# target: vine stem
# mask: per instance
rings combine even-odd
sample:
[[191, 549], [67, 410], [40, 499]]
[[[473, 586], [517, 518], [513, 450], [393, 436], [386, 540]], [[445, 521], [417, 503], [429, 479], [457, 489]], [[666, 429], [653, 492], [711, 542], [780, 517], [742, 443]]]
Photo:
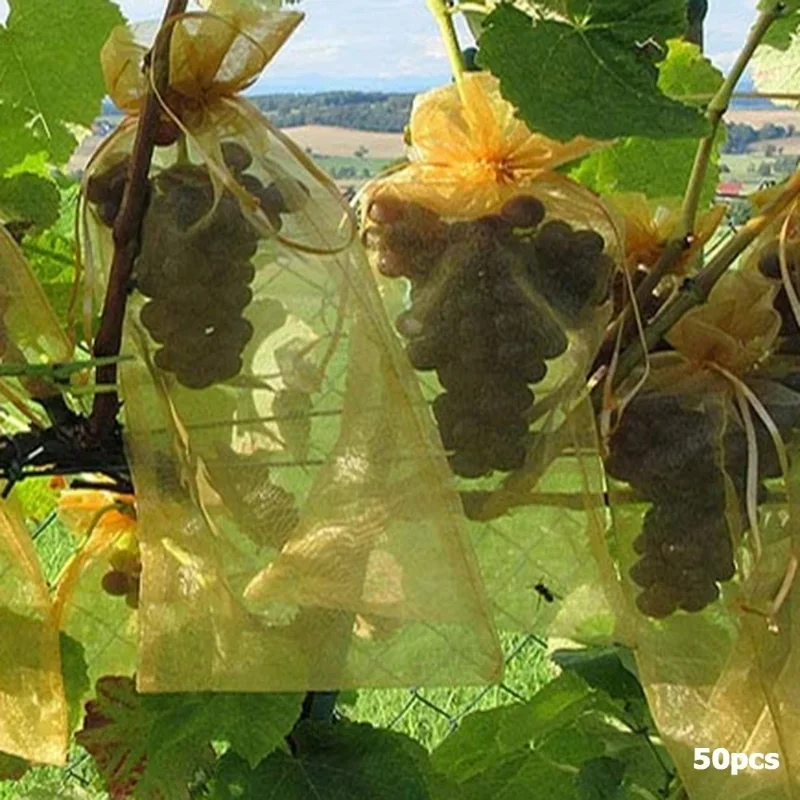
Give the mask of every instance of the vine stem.
[[[659, 260], [637, 289], [635, 301], [639, 308], [646, 308], [654, 291], [664, 277], [673, 270], [691, 244], [704, 184], [713, 152], [714, 143], [724, 116], [734, 95], [735, 90], [755, 51], [772, 25], [783, 13], [783, 3], [775, 1], [769, 9], [761, 11], [749, 33], [744, 46], [721, 86], [707, 106], [706, 115], [710, 128], [708, 134], [700, 141], [682, 204], [680, 219]], [[619, 320], [608, 333], [602, 352], [612, 351], [619, 325], [624, 325], [624, 336], [628, 337], [633, 327], [633, 318], [629, 312], [630, 304]]]
[[[686, 281], [674, 300], [665, 307], [660, 315], [644, 330], [644, 341], [649, 351], [691, 309], [705, 302], [713, 287], [739, 255], [800, 195], [800, 172], [796, 172], [778, 196], [757, 216], [753, 218], [732, 237], [697, 276]], [[644, 357], [644, 345], [637, 339], [620, 357], [615, 377], [615, 385], [619, 385], [634, 369]]]
[[463, 105], [467, 104], [464, 82], [465, 67], [452, 16], [446, 0], [426, 0], [427, 5], [437, 24], [445, 47], [453, 76]]
[[775, 1], [769, 9], [761, 11], [750, 31], [744, 46], [722, 85], [707, 107], [706, 115], [711, 127], [708, 135], [701, 140], [695, 160], [682, 207], [680, 226], [674, 238], [681, 240], [693, 232], [705, 178], [713, 151], [714, 142], [724, 115], [727, 111], [736, 87], [759, 45], [771, 26], [783, 14], [783, 4]]
[[[152, 52], [151, 65], [155, 90], [149, 90], [139, 121], [132, 155], [130, 175], [125, 191], [119, 215], [114, 227], [114, 252], [106, 295], [98, 333], [95, 340], [93, 351], [96, 358], [115, 356], [120, 352], [129, 285], [135, 258], [138, 254], [143, 217], [146, 211], [148, 179], [155, 146], [155, 139], [161, 111], [158, 96], [164, 96], [168, 91], [170, 72], [170, 35], [166, 35], [177, 17], [186, 12], [188, 0], [169, 0]], [[96, 394], [90, 419], [90, 432], [97, 441], [101, 441], [113, 428], [120, 405], [118, 393], [114, 391]], [[117, 365], [113, 363], [97, 368], [96, 384], [115, 384], [117, 380]]]

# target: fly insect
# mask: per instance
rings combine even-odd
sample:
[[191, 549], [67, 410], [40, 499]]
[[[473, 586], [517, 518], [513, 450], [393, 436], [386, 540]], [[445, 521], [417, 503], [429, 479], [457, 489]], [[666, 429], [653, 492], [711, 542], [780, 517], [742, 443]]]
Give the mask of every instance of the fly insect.
[[554, 602], [557, 597], [544, 583], [540, 581], [533, 587], [537, 594], [547, 602], [550, 603]]

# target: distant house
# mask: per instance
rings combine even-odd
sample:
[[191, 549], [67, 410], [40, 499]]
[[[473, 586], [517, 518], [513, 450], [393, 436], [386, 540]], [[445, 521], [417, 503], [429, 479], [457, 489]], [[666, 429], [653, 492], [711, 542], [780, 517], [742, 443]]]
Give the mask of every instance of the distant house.
[[725, 181], [720, 183], [717, 188], [717, 194], [724, 196], [741, 196], [744, 185], [741, 181], [735, 180], [730, 181]]

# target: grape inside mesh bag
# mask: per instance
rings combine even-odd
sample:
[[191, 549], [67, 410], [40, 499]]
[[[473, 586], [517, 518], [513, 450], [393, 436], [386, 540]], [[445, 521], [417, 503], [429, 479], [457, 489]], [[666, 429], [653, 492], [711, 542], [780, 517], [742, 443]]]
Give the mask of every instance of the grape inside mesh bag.
[[[121, 372], [126, 441], [135, 484], [141, 570], [136, 571], [139, 635], [137, 679], [141, 691], [271, 691], [402, 685], [479, 683], [496, 679], [502, 659], [456, 493], [418, 386], [390, 328], [351, 215], [334, 184], [289, 140], [237, 94], [254, 80], [303, 17], [296, 12], [265, 12], [212, 2], [210, 13], [186, 13], [171, 30], [169, 83], [149, 185], [140, 252], [134, 265], [124, 347], [138, 358]], [[92, 161], [84, 187], [83, 222], [87, 296], [102, 294], [109, 264], [110, 234], [124, 192], [139, 112], [149, 86], [140, 69], [145, 50], [130, 30], [114, 32], [102, 54], [109, 92], [129, 117]], [[131, 596], [131, 576], [106, 580], [112, 597]]]
[[500, 94], [496, 78], [484, 73], [465, 74], [461, 88], [446, 86], [417, 97], [412, 111], [410, 164], [372, 183], [364, 193], [363, 232], [376, 270], [389, 279], [406, 279], [411, 289], [395, 322], [414, 368], [429, 374], [434, 416], [454, 474], [464, 479], [499, 478], [534, 462], [533, 452], [545, 434], [558, 427], [581, 389], [609, 313], [609, 288], [620, 254], [619, 234], [610, 212], [596, 195], [556, 172], [555, 168], [590, 151], [598, 144], [580, 137], [562, 144], [530, 131]]
[[[781, 456], [792, 451], [800, 421], [800, 400], [797, 359], [774, 355], [782, 319], [773, 306], [780, 285], [751, 267], [725, 275], [713, 290], [707, 305], [688, 313], [667, 337], [677, 352], [654, 355], [646, 383], [624, 411], [610, 439], [606, 469], [613, 478], [626, 482], [645, 509], [642, 517], [626, 507], [631, 503], [612, 486], [609, 492], [618, 524], [619, 546], [636, 591], [636, 604], [640, 612], [652, 618], [664, 618], [678, 611], [697, 612], [718, 601], [721, 587], [734, 578], [738, 563], [756, 567], [768, 544], [762, 535], [770, 485], [788, 493], [791, 483]], [[771, 598], [745, 599], [741, 601], [758, 608]], [[768, 249], [759, 261], [768, 268]]]

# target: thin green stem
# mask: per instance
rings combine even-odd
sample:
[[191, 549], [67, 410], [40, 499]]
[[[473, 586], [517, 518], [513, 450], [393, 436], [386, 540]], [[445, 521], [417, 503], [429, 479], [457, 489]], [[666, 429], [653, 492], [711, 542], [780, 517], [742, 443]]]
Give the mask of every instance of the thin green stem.
[[445, 0], [426, 0], [427, 5], [437, 24], [445, 47], [453, 76], [462, 102], [466, 104], [466, 99], [464, 87], [464, 80], [465, 66], [450, 10]]
[[[743, 48], [722, 85], [709, 103], [706, 114], [710, 127], [708, 134], [700, 141], [682, 205], [680, 220], [661, 257], [637, 292], [636, 301], [641, 309], [648, 303], [653, 291], [664, 277], [672, 271], [679, 262], [694, 231], [703, 188], [720, 126], [739, 82], [756, 49], [771, 26], [783, 14], [783, 4], [777, 0], [768, 9], [761, 11], [748, 36]], [[692, 290], [681, 293], [651, 327], [653, 333], [648, 335], [648, 349], [654, 345], [669, 328], [663, 325], [673, 324], [690, 308], [705, 301], [704, 295], [695, 303]], [[617, 375], [626, 376], [644, 355], [641, 344], [637, 341], [623, 355], [619, 363]], [[630, 327], [630, 314], [623, 312], [621, 324]], [[727, 247], [713, 259], [716, 265], [727, 252]], [[729, 245], [738, 246], [745, 237], [735, 237]], [[723, 272], [739, 254], [740, 250], [723, 267]], [[628, 363], [636, 355], [637, 363]]]
[[[731, 265], [757, 237], [779, 215], [800, 195], [800, 171], [789, 181], [778, 196], [757, 216], [752, 219], [744, 226], [723, 246], [703, 270], [693, 279], [689, 279], [675, 298], [645, 330], [644, 342], [649, 352], [689, 310], [705, 302], [713, 287]], [[638, 339], [621, 355], [615, 375], [615, 385], [619, 385], [644, 358], [644, 345]]]
[[710, 126], [709, 133], [700, 142], [682, 207], [681, 222], [674, 238], [683, 239], [694, 231], [695, 222], [705, 179], [713, 150], [714, 143], [723, 117], [728, 108], [735, 90], [755, 51], [771, 26], [782, 15], [782, 5], [775, 1], [770, 9], [761, 12], [751, 30], [743, 48], [719, 90], [709, 103], [706, 113]]

